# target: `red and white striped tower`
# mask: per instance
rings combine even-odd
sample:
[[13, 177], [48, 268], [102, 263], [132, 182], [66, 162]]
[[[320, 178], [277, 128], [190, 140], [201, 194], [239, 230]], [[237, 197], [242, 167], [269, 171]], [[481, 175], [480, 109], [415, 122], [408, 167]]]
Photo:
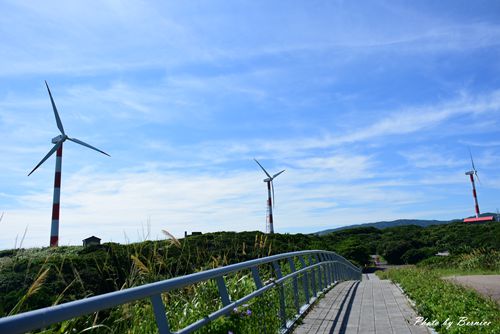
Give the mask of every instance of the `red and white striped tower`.
[[266, 232], [272, 234], [274, 233], [273, 220], [272, 206], [271, 187], [271, 182], [273, 181], [268, 181], [267, 184], [268, 193], [267, 208], [267, 225]]
[[475, 185], [474, 177], [475, 171], [468, 171], [470, 172], [466, 172], [465, 174], [470, 176], [470, 180], [472, 185], [472, 191], [475, 204], [475, 210], [476, 218], [479, 218], [480, 213], [479, 208], [476, 190]]
[[255, 161], [261, 168], [264, 172], [266, 174], [267, 178], [263, 180], [263, 181], [267, 183], [268, 194], [267, 207], [266, 228], [266, 232], [272, 234], [274, 233], [273, 215], [272, 210], [274, 199], [274, 191], [273, 180], [279, 175], [285, 171], [286, 170], [283, 170], [271, 176], [264, 168], [256, 159], [254, 159]]
[[52, 142], [54, 145], [50, 151], [45, 156], [33, 169], [28, 175], [29, 176], [51, 156], [56, 152], [56, 162], [55, 169], [54, 188], [53, 199], [52, 218], [50, 240], [50, 247], [58, 247], [59, 229], [60, 197], [61, 183], [62, 152], [64, 141], [68, 140], [96, 151], [109, 156], [109, 154], [90, 145], [78, 139], [68, 137], [65, 132], [49, 87], [46, 81], [45, 82], [51, 102], [57, 126], [61, 134], [53, 138]]
[[57, 150], [56, 155], [56, 160], [54, 182], [53, 203], [52, 214], [52, 218], [50, 238], [50, 247], [58, 247], [59, 227], [60, 201], [61, 176], [62, 158], [62, 154], [63, 146], [62, 142], [60, 146]]

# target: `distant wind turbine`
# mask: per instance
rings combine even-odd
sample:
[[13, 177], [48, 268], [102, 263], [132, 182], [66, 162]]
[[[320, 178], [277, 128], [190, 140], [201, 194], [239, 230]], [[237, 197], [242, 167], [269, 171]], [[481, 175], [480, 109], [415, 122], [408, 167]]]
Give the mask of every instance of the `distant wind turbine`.
[[[263, 181], [267, 183], [268, 194], [267, 209], [268, 215], [267, 219], [266, 232], [272, 234], [274, 233], [273, 220], [273, 215], [272, 211], [274, 203], [274, 189], [273, 180], [279, 175], [285, 171], [286, 170], [283, 170], [271, 176], [258, 161], [254, 158], [255, 161], [260, 167], [264, 172], [266, 174], [267, 178], [263, 180]], [[272, 192], [272, 196], [271, 198], [271, 194]]]
[[58, 247], [59, 231], [60, 194], [61, 180], [62, 152], [64, 141], [69, 140], [109, 156], [106, 152], [100, 150], [86, 143], [75, 138], [71, 138], [66, 135], [49, 87], [46, 81], [45, 82], [49, 94], [55, 117], [58, 129], [62, 133], [52, 139], [53, 147], [47, 154], [33, 169], [28, 175], [29, 176], [55, 152], [57, 151], [56, 156], [53, 201], [52, 218], [50, 240], [50, 247]]
[[465, 175], [469, 175], [472, 186], [473, 198], [474, 198], [475, 206], [475, 210], [476, 218], [479, 218], [480, 213], [479, 208], [476, 190], [475, 186], [474, 175], [475, 175], [479, 182], [480, 182], [474, 163], [470, 149], [469, 150], [472, 168], [472, 170], [465, 173]]

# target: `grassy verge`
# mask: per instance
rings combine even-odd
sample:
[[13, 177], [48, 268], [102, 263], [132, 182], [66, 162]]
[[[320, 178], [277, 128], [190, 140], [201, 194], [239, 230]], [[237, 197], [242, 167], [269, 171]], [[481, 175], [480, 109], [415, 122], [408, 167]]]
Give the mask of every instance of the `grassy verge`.
[[[436, 269], [432, 269], [434, 273], [441, 277], [450, 276], [454, 276], [475, 275], [500, 275], [500, 270], [490, 270], [478, 269], [468, 270], [449, 268], [438, 268]], [[430, 270], [432, 270], [428, 268], [424, 269]]]
[[439, 271], [420, 268], [407, 268], [403, 269], [393, 269], [378, 274], [382, 279], [389, 279], [400, 284], [409, 297], [416, 302], [417, 312], [428, 322], [432, 322], [435, 329], [440, 333], [500, 333], [500, 309], [495, 302], [487, 300], [473, 291], [442, 280]]

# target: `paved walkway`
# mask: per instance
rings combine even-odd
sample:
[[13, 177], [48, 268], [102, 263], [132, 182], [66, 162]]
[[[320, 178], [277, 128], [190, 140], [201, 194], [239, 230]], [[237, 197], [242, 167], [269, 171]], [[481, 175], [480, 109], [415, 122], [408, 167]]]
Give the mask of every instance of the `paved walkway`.
[[331, 334], [391, 334], [412, 334], [429, 333], [428, 328], [421, 326], [414, 326], [417, 316], [409, 304], [407, 299], [398, 288], [388, 280], [381, 280], [374, 274], [363, 274], [363, 280], [359, 282], [343, 282], [339, 284], [325, 295], [304, 318], [302, 324], [294, 330], [294, 334], [326, 333]]
[[454, 276], [444, 277], [444, 279], [448, 280], [461, 285], [465, 287], [471, 288], [475, 290], [485, 297], [490, 298], [494, 300], [500, 305], [500, 275], [467, 275], [465, 276]]

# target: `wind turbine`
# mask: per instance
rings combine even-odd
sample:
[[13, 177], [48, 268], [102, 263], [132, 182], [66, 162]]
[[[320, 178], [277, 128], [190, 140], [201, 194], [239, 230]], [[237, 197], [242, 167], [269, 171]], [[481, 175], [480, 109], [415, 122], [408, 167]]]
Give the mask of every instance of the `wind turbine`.
[[[266, 232], [268, 232], [272, 235], [274, 233], [272, 209], [274, 204], [274, 189], [273, 180], [279, 175], [285, 171], [286, 170], [283, 170], [271, 176], [258, 161], [254, 158], [255, 161], [260, 167], [264, 172], [266, 174], [267, 178], [263, 180], [263, 181], [267, 183], [268, 194], [267, 209], [268, 215], [267, 219]], [[272, 192], [272, 196], [271, 198], [271, 194]]]
[[472, 186], [473, 198], [474, 198], [475, 206], [475, 210], [476, 218], [479, 218], [479, 214], [480, 214], [477, 196], [475, 185], [474, 176], [475, 175], [479, 182], [480, 182], [479, 178], [477, 174], [477, 169], [476, 171], [475, 167], [470, 149], [469, 150], [471, 160], [472, 170], [465, 173], [465, 175], [469, 175]]
[[61, 180], [62, 152], [64, 141], [68, 140], [87, 147], [108, 156], [110, 155], [86, 143], [75, 138], [69, 138], [65, 132], [49, 87], [46, 81], [45, 82], [49, 94], [55, 117], [57, 126], [61, 134], [52, 139], [53, 147], [47, 154], [33, 169], [28, 175], [29, 176], [55, 152], [57, 151], [56, 156], [55, 174], [54, 183], [53, 201], [52, 218], [50, 240], [50, 247], [58, 247], [59, 231], [60, 194]]

